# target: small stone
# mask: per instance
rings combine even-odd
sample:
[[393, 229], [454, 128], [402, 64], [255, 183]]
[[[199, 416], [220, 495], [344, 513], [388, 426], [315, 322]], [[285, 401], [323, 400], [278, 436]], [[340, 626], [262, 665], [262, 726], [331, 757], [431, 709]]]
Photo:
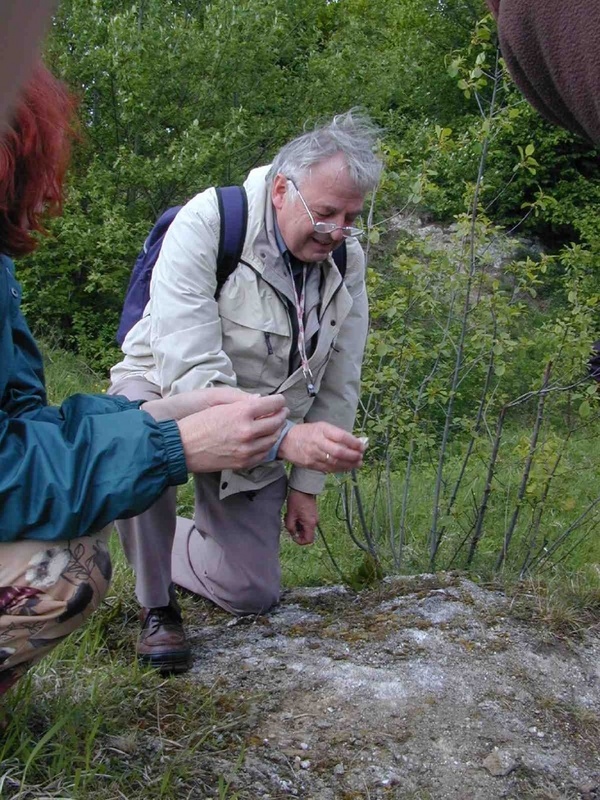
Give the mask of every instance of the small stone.
[[116, 736], [110, 740], [111, 747], [127, 755], [134, 755], [137, 750], [137, 746], [135, 738], [131, 736]]
[[598, 788], [597, 784], [590, 782], [583, 782], [576, 787], [579, 792], [583, 795], [591, 795]]
[[304, 750], [308, 750], [309, 749], [309, 745], [307, 743], [303, 742], [301, 742], [300, 745], [300, 749]]
[[495, 748], [483, 761], [483, 765], [493, 777], [504, 777], [516, 769], [517, 763], [513, 757], [507, 752]]
[[309, 769], [311, 765], [311, 761], [307, 759], [305, 760], [300, 761], [300, 767], [304, 770], [305, 770]]
[[344, 764], [340, 762], [340, 763], [336, 764], [332, 772], [336, 775], [342, 775], [345, 773], [345, 769]]
[[304, 754], [304, 751], [296, 748], [289, 748], [285, 747], [280, 751], [289, 758], [295, 759], [298, 764], [300, 759]]

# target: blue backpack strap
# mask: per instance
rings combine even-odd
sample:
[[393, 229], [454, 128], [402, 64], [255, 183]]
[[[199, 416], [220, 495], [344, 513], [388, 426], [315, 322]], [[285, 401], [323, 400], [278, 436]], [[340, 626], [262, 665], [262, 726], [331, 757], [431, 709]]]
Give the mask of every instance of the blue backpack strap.
[[229, 276], [237, 267], [240, 260], [246, 236], [248, 213], [247, 195], [243, 186], [230, 186], [216, 188], [220, 218], [220, 234], [216, 273], [217, 283], [215, 298], [218, 298], [222, 287]]
[[341, 244], [332, 252], [332, 256], [335, 263], [341, 275], [342, 279], [344, 279], [346, 273], [347, 261], [347, 253], [346, 242], [344, 239]]

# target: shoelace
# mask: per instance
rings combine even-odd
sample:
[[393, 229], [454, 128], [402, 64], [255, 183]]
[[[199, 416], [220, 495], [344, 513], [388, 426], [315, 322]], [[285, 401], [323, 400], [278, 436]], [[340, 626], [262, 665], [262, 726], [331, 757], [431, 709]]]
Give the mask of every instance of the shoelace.
[[151, 628], [154, 633], [160, 626], [169, 627], [180, 627], [182, 620], [180, 615], [175, 609], [170, 606], [164, 607], [157, 607], [149, 610], [148, 614], [144, 622], [143, 628]]

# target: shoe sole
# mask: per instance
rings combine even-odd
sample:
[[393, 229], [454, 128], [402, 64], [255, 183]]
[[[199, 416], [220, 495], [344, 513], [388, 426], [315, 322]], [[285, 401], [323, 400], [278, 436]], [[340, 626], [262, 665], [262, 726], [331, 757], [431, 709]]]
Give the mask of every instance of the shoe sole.
[[191, 654], [176, 654], [162, 653], [164, 654], [145, 655], [137, 654], [137, 660], [141, 665], [151, 667], [159, 671], [163, 674], [180, 674], [189, 671], [193, 664], [193, 659]]

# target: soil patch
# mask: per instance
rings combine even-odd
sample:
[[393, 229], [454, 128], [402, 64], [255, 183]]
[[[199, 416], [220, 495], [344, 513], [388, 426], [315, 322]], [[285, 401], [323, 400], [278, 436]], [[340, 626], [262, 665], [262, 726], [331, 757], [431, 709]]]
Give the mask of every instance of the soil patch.
[[600, 798], [600, 631], [591, 628], [576, 641], [557, 638], [520, 614], [517, 619], [505, 594], [487, 590], [460, 576], [427, 576], [387, 579], [378, 587], [357, 594], [340, 587], [288, 591], [279, 607], [265, 617], [232, 619], [216, 611], [207, 612], [201, 624], [188, 625], [197, 659], [192, 676], [204, 684], [220, 686], [245, 709], [246, 741], [242, 764], [225, 755], [211, 756], [210, 770], [225, 777], [236, 797], [252, 800], [294, 797], [321, 800], [361, 798], [413, 798], [421, 800], [494, 800], [500, 798], [551, 800]]

